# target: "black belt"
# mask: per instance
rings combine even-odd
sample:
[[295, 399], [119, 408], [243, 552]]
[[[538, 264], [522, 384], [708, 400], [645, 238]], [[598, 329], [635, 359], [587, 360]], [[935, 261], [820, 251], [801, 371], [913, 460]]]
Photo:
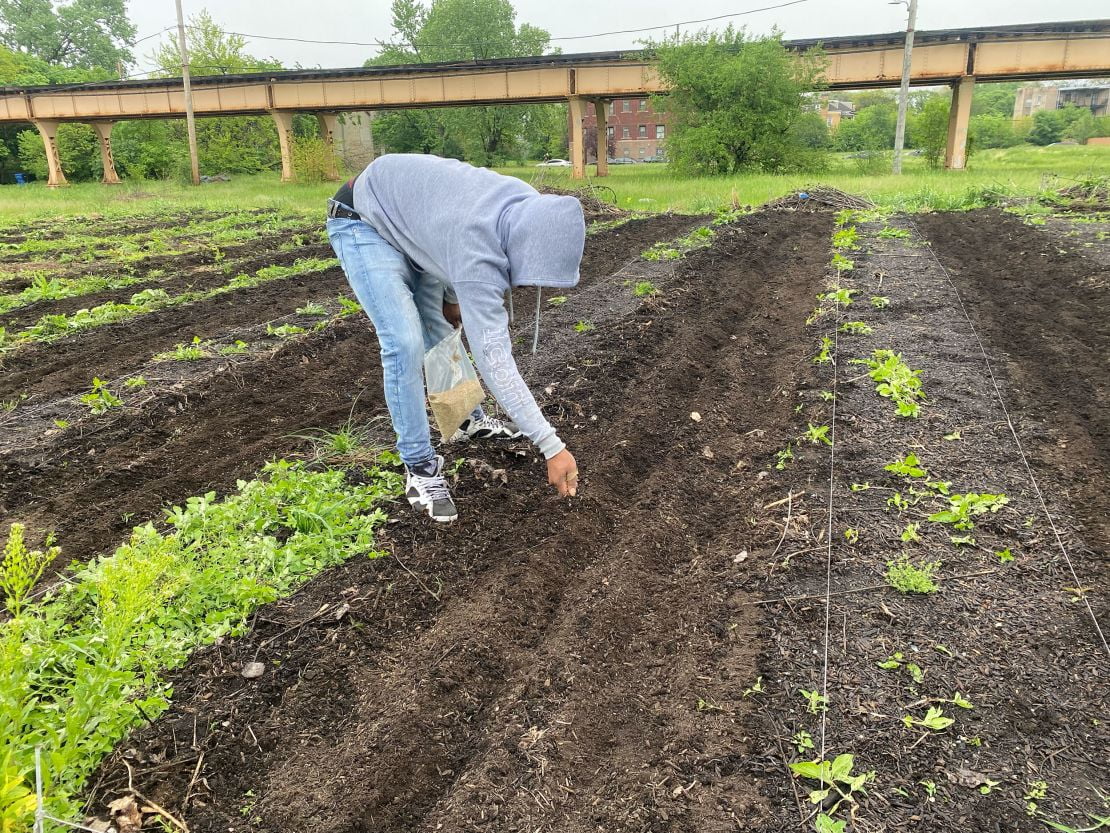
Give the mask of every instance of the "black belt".
[[352, 209], [333, 199], [328, 199], [327, 217], [332, 218], [336, 218], [358, 220], [362, 219], [360, 215]]

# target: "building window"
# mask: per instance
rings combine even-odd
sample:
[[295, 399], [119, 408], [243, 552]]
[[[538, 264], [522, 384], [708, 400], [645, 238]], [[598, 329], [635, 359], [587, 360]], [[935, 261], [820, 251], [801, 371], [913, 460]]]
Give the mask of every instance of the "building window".
[[665, 125], [656, 125], [655, 130], [655, 137], [658, 141], [665, 138]]
[[647, 99], [639, 99], [639, 110], [644, 112], [647, 108]]
[[622, 138], [626, 139], [630, 138], [630, 128], [626, 126], [622, 128]]
[[614, 102], [609, 100], [608, 105], [608, 114], [613, 116], [614, 112]]
[[647, 130], [647, 125], [639, 125], [638, 130], [638, 138], [646, 139], [648, 135]]
[[630, 100], [622, 100], [621, 104], [621, 108], [622, 112], [631, 112], [631, 104]]
[[639, 155], [644, 157], [645, 153], [645, 147], [640, 145], [639, 150]]
[[608, 127], [607, 128], [607, 133], [608, 137], [612, 138], [614, 136], [615, 132], [615, 128], [611, 126], [610, 126]]

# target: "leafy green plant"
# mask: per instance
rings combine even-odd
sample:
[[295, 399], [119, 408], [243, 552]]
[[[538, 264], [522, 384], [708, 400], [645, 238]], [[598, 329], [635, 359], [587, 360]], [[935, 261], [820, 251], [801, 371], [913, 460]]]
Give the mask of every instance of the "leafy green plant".
[[1005, 563], [1013, 561], [1014, 557], [1010, 548], [1006, 548], [999, 551], [995, 551], [995, 555], [999, 558], [1000, 563]]
[[825, 302], [834, 303], [847, 307], [852, 304], [852, 296], [858, 292], [858, 290], [851, 288], [832, 287], [828, 292], [818, 295], [818, 299]]
[[889, 226], [885, 226], [878, 232], [878, 237], [885, 239], [903, 239], [911, 237], [911, 233], [907, 230]]
[[5, 605], [12, 617], [19, 617], [27, 601], [30, 591], [41, 576], [46, 567], [60, 555], [60, 547], [51, 546], [49, 541], [45, 551], [27, 549], [24, 538], [25, 526], [21, 523], [12, 523], [0, 563], [0, 590], [5, 594]]
[[909, 674], [914, 683], [919, 684], [923, 682], [925, 672], [918, 664], [905, 660], [903, 652], [896, 652], [884, 661], [877, 663], [878, 667], [887, 670], [903, 670]]
[[322, 304], [312, 301], [308, 301], [303, 306], [296, 309], [297, 314], [309, 316], [323, 316], [327, 314], [327, 310]]
[[175, 361], [196, 361], [206, 359], [211, 357], [199, 336], [195, 336], [189, 345], [182, 343], [177, 344], [173, 350], [156, 354], [153, 358], [154, 362]]
[[806, 701], [808, 712], [815, 715], [828, 710], [828, 699], [819, 692], [815, 690], [811, 691], [799, 688], [799, 692]]
[[858, 543], [860, 536], [859, 530], [856, 528], [847, 528], [844, 532], [844, 537], [849, 544], [854, 544]]
[[306, 328], [291, 324], [284, 324], [276, 326], [271, 322], [267, 322], [266, 335], [284, 339], [307, 332]]
[[807, 423], [807, 430], [803, 436], [813, 444], [823, 443], [830, 446], [832, 445], [832, 441], [829, 437], [830, 426], [826, 425], [815, 426], [812, 424]]
[[95, 415], [100, 415], [114, 408], [122, 407], [123, 401], [110, 390], [106, 381], [93, 377], [91, 391], [79, 397], [80, 402], [88, 407], [91, 413]]
[[742, 699], [745, 699], [754, 694], [760, 694], [764, 693], [763, 680], [761, 674], [752, 685], [751, 687], [745, 689], [742, 693]]
[[580, 334], [594, 330], [595, 326], [593, 323], [585, 321], [578, 321], [574, 326], [575, 331]]
[[63, 430], [69, 427], [71, 423], [67, 420], [59, 418], [52, 419], [54, 425], [59, 429]]
[[657, 287], [651, 281], [641, 281], [636, 283], [633, 289], [633, 294], [637, 297], [653, 297], [659, 294]]
[[905, 715], [901, 720], [907, 728], [918, 726], [937, 732], [942, 731], [950, 726], [955, 722], [952, 718], [945, 716], [942, 709], [938, 707], [929, 707], [925, 716], [920, 718], [909, 715]]
[[249, 352], [249, 346], [247, 342], [240, 340], [236, 340], [233, 344], [221, 346], [217, 350], [217, 354], [224, 356], [237, 355]]
[[832, 351], [835, 346], [831, 338], [827, 336], [822, 336], [821, 343], [821, 347], [817, 355], [813, 360], [815, 364], [832, 363], [833, 359]]
[[934, 579], [935, 572], [941, 565], [941, 561], [924, 562], [919, 566], [912, 564], [906, 555], [902, 553], [897, 560], [887, 562], [885, 577], [889, 585], [903, 594], [915, 593], [926, 594], [936, 592], [939, 588]]
[[883, 296], [870, 296], [870, 302], [871, 306], [877, 309], [881, 309], [885, 308], [889, 305], [890, 301], [889, 297]]
[[1010, 502], [1005, 494], [973, 493], [949, 495], [949, 508], [928, 516], [931, 522], [952, 524], [956, 530], [971, 530], [974, 526], [973, 518], [988, 513], [996, 513]]
[[906, 455], [900, 460], [884, 466], [884, 470], [907, 477], [918, 478], [927, 476], [928, 472], [921, 464], [915, 454], [910, 453]]
[[776, 461], [774, 468], [779, 471], [783, 471], [794, 458], [794, 454], [792, 449], [792, 445], [789, 444], [784, 448], [775, 453]]
[[[790, 768], [795, 775], [818, 782], [820, 786], [809, 793], [808, 798], [811, 804], [824, 806], [824, 812], [818, 816], [817, 829], [821, 833], [831, 833], [844, 830], [844, 822], [832, 819], [844, 802], [856, 803], [856, 793], [866, 793], [865, 787], [877, 774], [873, 771], [857, 774], [852, 773], [854, 766], [854, 756], [847, 753], [838, 756], [831, 762], [827, 760], [791, 763]], [[836, 799], [830, 805], [827, 800], [832, 796]], [[820, 822], [821, 817], [825, 817], [825, 823]]]
[[849, 226], [840, 228], [834, 232], [832, 239], [832, 245], [834, 249], [843, 250], [853, 250], [859, 248], [858, 242], [858, 232], [856, 226]]
[[854, 270], [854, 262], [838, 251], [833, 254], [830, 264], [836, 270], [838, 274], [849, 271]]
[[135, 389], [140, 389], [146, 387], [148, 383], [142, 375], [127, 378], [124, 383], [125, 387]]
[[554, 297], [549, 298], [547, 303], [552, 306], [559, 306], [566, 303], [568, 297], [563, 295], [553, 296]]
[[357, 301], [346, 297], [341, 296], [337, 299], [340, 306], [339, 316], [346, 316], [358, 313], [362, 311], [362, 307]]
[[649, 248], [641, 253], [641, 257], [645, 260], [651, 261], [668, 260], [676, 260], [682, 258], [683, 254], [680, 250], [665, 242], [659, 242]]
[[814, 740], [809, 732], [801, 729], [792, 736], [792, 741], [799, 755], [815, 748]]
[[887, 349], [873, 351], [872, 357], [867, 359], [853, 359], [851, 363], [866, 365], [871, 379], [877, 383], [876, 390], [883, 397], [890, 398], [895, 402], [898, 415], [905, 417], [915, 418], [919, 415], [920, 407], [919, 400], [924, 400], [925, 396], [920, 378], [921, 370], [911, 370], [903, 361], [901, 355]]
[[903, 530], [900, 536], [901, 540], [906, 543], [916, 543], [921, 541], [921, 537], [918, 530], [921, 525], [917, 522], [909, 522]]
[[839, 330], [847, 334], [854, 335], [870, 335], [873, 331], [872, 327], [864, 322], [856, 321], [845, 322], [840, 325]]

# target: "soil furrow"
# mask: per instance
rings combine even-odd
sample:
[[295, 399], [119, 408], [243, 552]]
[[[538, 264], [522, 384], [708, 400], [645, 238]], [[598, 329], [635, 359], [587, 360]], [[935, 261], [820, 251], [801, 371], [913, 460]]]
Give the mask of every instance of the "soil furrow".
[[[205, 757], [201, 768], [207, 788], [190, 807], [179, 807], [194, 764], [139, 776], [138, 789], [187, 815], [191, 829], [205, 833], [247, 823], [256, 830], [376, 831], [459, 830], [625, 831], [724, 831], [761, 812], [756, 788], [735, 763], [749, 730], [740, 691], [754, 680], [751, 609], [738, 609], [739, 553], [767, 546], [768, 529], [753, 533], [746, 518], [768, 499], [770, 486], [753, 472], [776, 440], [765, 428], [788, 414], [794, 401], [779, 395], [805, 357], [795, 334], [820, 284], [832, 220], [826, 216], [780, 214], [748, 217], [712, 251], [695, 255], [666, 296], [535, 366], [533, 384], [560, 383], [547, 407], [580, 460], [585, 478], [579, 500], [557, 503], [543, 486], [539, 461], [493, 450], [482, 455], [507, 469], [511, 489], [467, 475], [458, 486], [463, 521], [445, 531], [406, 515], [387, 535], [388, 546], [401, 558], [353, 563], [324, 575], [291, 601], [261, 613], [262, 628], [249, 636], [199, 653], [180, 676], [173, 710], [124, 744], [143, 759]], [[348, 618], [298, 629], [261, 651], [271, 670], [257, 684], [243, 683], [235, 668], [267, 639], [337, 598], [349, 599]], [[172, 739], [190, 737], [195, 725], [200, 748], [187, 751]], [[105, 764], [106, 785], [116, 783], [119, 761]]]

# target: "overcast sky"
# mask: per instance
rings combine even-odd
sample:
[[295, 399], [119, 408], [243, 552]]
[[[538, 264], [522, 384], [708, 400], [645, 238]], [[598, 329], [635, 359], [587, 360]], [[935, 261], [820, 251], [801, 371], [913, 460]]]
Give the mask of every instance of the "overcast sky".
[[[391, 38], [390, 0], [182, 0], [186, 17], [206, 7], [223, 29], [258, 36], [366, 42]], [[546, 29], [555, 37], [578, 36], [636, 28], [674, 25], [678, 22], [724, 15], [781, 3], [788, 0], [683, 0], [679, 3], [644, 0], [515, 0], [519, 23], [526, 22]], [[805, 0], [789, 7], [726, 18], [702, 26], [721, 27], [731, 21], [762, 33], [777, 25], [789, 39], [889, 32], [905, 29], [905, 7], [880, 0]], [[941, 0], [919, 0], [918, 30], [1105, 18], [1108, 12], [1107, 0]], [[274, 56], [286, 66], [335, 68], [359, 66], [376, 52], [375, 47], [319, 44], [249, 38], [248, 51], [257, 57]], [[141, 38], [176, 23], [174, 0], [128, 0], [129, 13]], [[640, 34], [614, 34], [580, 39], [552, 41], [566, 53], [632, 48], [640, 39], [661, 33], [658, 29]], [[140, 42], [134, 49], [140, 70], [151, 68], [147, 57], [159, 37]]]

